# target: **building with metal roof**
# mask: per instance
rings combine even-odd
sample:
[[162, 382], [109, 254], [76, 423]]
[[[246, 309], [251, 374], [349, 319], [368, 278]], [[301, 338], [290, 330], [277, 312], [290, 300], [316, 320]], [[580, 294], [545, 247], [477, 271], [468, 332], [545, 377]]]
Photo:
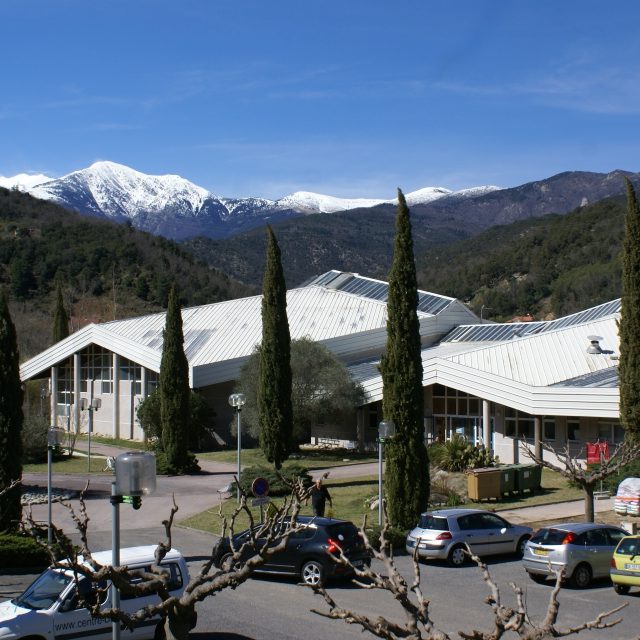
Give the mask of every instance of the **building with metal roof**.
[[[423, 348], [422, 352], [426, 441], [462, 435], [472, 442], [489, 446], [505, 462], [519, 461], [524, 446], [540, 447], [543, 442], [580, 454], [587, 442], [601, 438], [616, 444], [624, 436], [619, 421], [618, 365], [619, 345], [617, 325], [620, 315], [620, 299], [555, 320], [498, 324], [482, 322], [461, 301], [420, 290], [417, 310]], [[38, 378], [50, 380], [52, 417], [70, 429], [85, 430], [87, 422], [82, 400], [101, 399], [101, 409], [93, 415], [93, 430], [114, 437], [139, 439], [144, 436], [136, 418], [136, 406], [157, 385], [166, 313], [87, 326], [21, 365], [22, 380]], [[386, 341], [388, 283], [354, 274], [331, 270], [286, 293], [291, 338], [308, 338], [325, 345], [347, 366], [353, 379], [362, 384], [366, 400], [351, 424], [315, 426], [313, 440], [318, 443], [365, 446], [374, 442], [381, 415], [382, 380], [378, 367]], [[242, 367], [261, 340], [261, 295], [182, 310], [184, 339], [191, 387], [201, 393], [217, 414], [216, 427], [220, 439], [228, 439], [232, 413], [227, 401]]]
[[[147, 316], [88, 325], [21, 365], [21, 379], [49, 378], [51, 391], [51, 411], [55, 421], [83, 430], [87, 421], [82, 409], [82, 399], [101, 398], [101, 408], [93, 417], [93, 428], [100, 433], [119, 438], [142, 438], [143, 434], [136, 419], [136, 406], [157, 385], [166, 314], [159, 313]], [[309, 338], [324, 345], [346, 364], [381, 355], [386, 342], [386, 314], [387, 283], [351, 273], [330, 271], [287, 293], [288, 317], [292, 339]], [[216, 413], [221, 438], [226, 439], [231, 415], [227, 400], [242, 367], [261, 340], [261, 295], [190, 308], [182, 310], [185, 353], [188, 361], [190, 386], [202, 393]], [[422, 343], [426, 346], [435, 343], [457, 326], [477, 322], [477, 317], [456, 299], [420, 291], [418, 313]]]

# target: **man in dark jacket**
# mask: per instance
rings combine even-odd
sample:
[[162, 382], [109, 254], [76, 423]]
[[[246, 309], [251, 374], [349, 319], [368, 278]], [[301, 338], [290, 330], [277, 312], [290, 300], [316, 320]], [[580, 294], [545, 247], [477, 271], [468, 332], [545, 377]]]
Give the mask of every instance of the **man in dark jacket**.
[[316, 480], [316, 481], [310, 493], [314, 515], [320, 517], [324, 517], [326, 500], [328, 500], [332, 507], [332, 499], [326, 487], [322, 483], [322, 479], [320, 478]]

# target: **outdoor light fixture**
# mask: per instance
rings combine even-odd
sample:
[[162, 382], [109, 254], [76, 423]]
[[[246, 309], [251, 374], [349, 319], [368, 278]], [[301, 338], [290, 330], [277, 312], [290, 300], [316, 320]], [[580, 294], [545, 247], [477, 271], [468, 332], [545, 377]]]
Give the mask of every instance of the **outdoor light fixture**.
[[[109, 466], [114, 472], [115, 477], [112, 483], [110, 502], [112, 506], [112, 566], [117, 567], [120, 563], [120, 530], [119, 505], [124, 502], [132, 504], [134, 509], [140, 509], [142, 496], [148, 495], [154, 492], [156, 488], [156, 460], [154, 455], [149, 452], [136, 451], [123, 453], [115, 458], [115, 462], [111, 462]], [[111, 606], [115, 609], [119, 608], [120, 602], [119, 592], [113, 581], [111, 587]], [[112, 640], [120, 640], [120, 621], [112, 621]]]
[[235, 393], [230, 395], [228, 400], [230, 405], [233, 407], [237, 417], [237, 501], [240, 502], [240, 485], [241, 463], [241, 419], [240, 415], [242, 408], [246, 402], [246, 396], [242, 393]]
[[382, 420], [378, 426], [378, 477], [378, 522], [379, 526], [382, 526], [383, 518], [383, 452], [385, 440], [392, 438], [395, 434], [395, 424], [391, 421]]
[[52, 545], [52, 458], [54, 449], [60, 444], [64, 435], [64, 430], [52, 426], [47, 431], [47, 493], [48, 515], [48, 544]]

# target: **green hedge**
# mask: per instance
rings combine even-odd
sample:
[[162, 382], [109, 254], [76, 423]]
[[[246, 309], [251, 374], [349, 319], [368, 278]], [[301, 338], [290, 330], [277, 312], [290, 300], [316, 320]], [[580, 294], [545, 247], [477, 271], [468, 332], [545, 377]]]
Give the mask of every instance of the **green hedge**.
[[[393, 549], [404, 549], [408, 531], [399, 529], [395, 527], [390, 527], [387, 533], [387, 538]], [[380, 537], [381, 527], [377, 524], [375, 525], [367, 526], [365, 530], [370, 543], [378, 551], [380, 547]]]
[[50, 557], [46, 550], [38, 545], [31, 537], [17, 534], [0, 534], [0, 567], [4, 568], [33, 567], [37, 567], [46, 568], [50, 563]]
[[[269, 496], [282, 496], [290, 494], [290, 489], [282, 480], [273, 467], [259, 466], [253, 466], [243, 469], [240, 478], [240, 484], [243, 489], [248, 495], [252, 495], [251, 488], [253, 481], [259, 477], [265, 478], [269, 484]], [[312, 478], [307, 467], [300, 465], [287, 466], [287, 470], [282, 472], [282, 476], [288, 479], [296, 477], [301, 477], [306, 487], [312, 485]]]

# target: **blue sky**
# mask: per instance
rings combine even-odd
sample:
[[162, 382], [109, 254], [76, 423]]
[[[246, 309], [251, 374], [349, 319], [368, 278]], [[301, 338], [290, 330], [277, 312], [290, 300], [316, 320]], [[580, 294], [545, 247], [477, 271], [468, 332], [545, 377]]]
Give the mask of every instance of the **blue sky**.
[[393, 197], [397, 186], [407, 192], [431, 185], [456, 189], [486, 184], [509, 187], [569, 170], [609, 171], [617, 168], [640, 171], [640, 3], [635, 0], [353, 0], [310, 2], [291, 0], [1, 0], [0, 6], [2, 77], [0, 111], [0, 176], [37, 171], [56, 177], [101, 160], [112, 160], [149, 174], [178, 174], [222, 196], [259, 196], [276, 198], [301, 189], [345, 197]]

